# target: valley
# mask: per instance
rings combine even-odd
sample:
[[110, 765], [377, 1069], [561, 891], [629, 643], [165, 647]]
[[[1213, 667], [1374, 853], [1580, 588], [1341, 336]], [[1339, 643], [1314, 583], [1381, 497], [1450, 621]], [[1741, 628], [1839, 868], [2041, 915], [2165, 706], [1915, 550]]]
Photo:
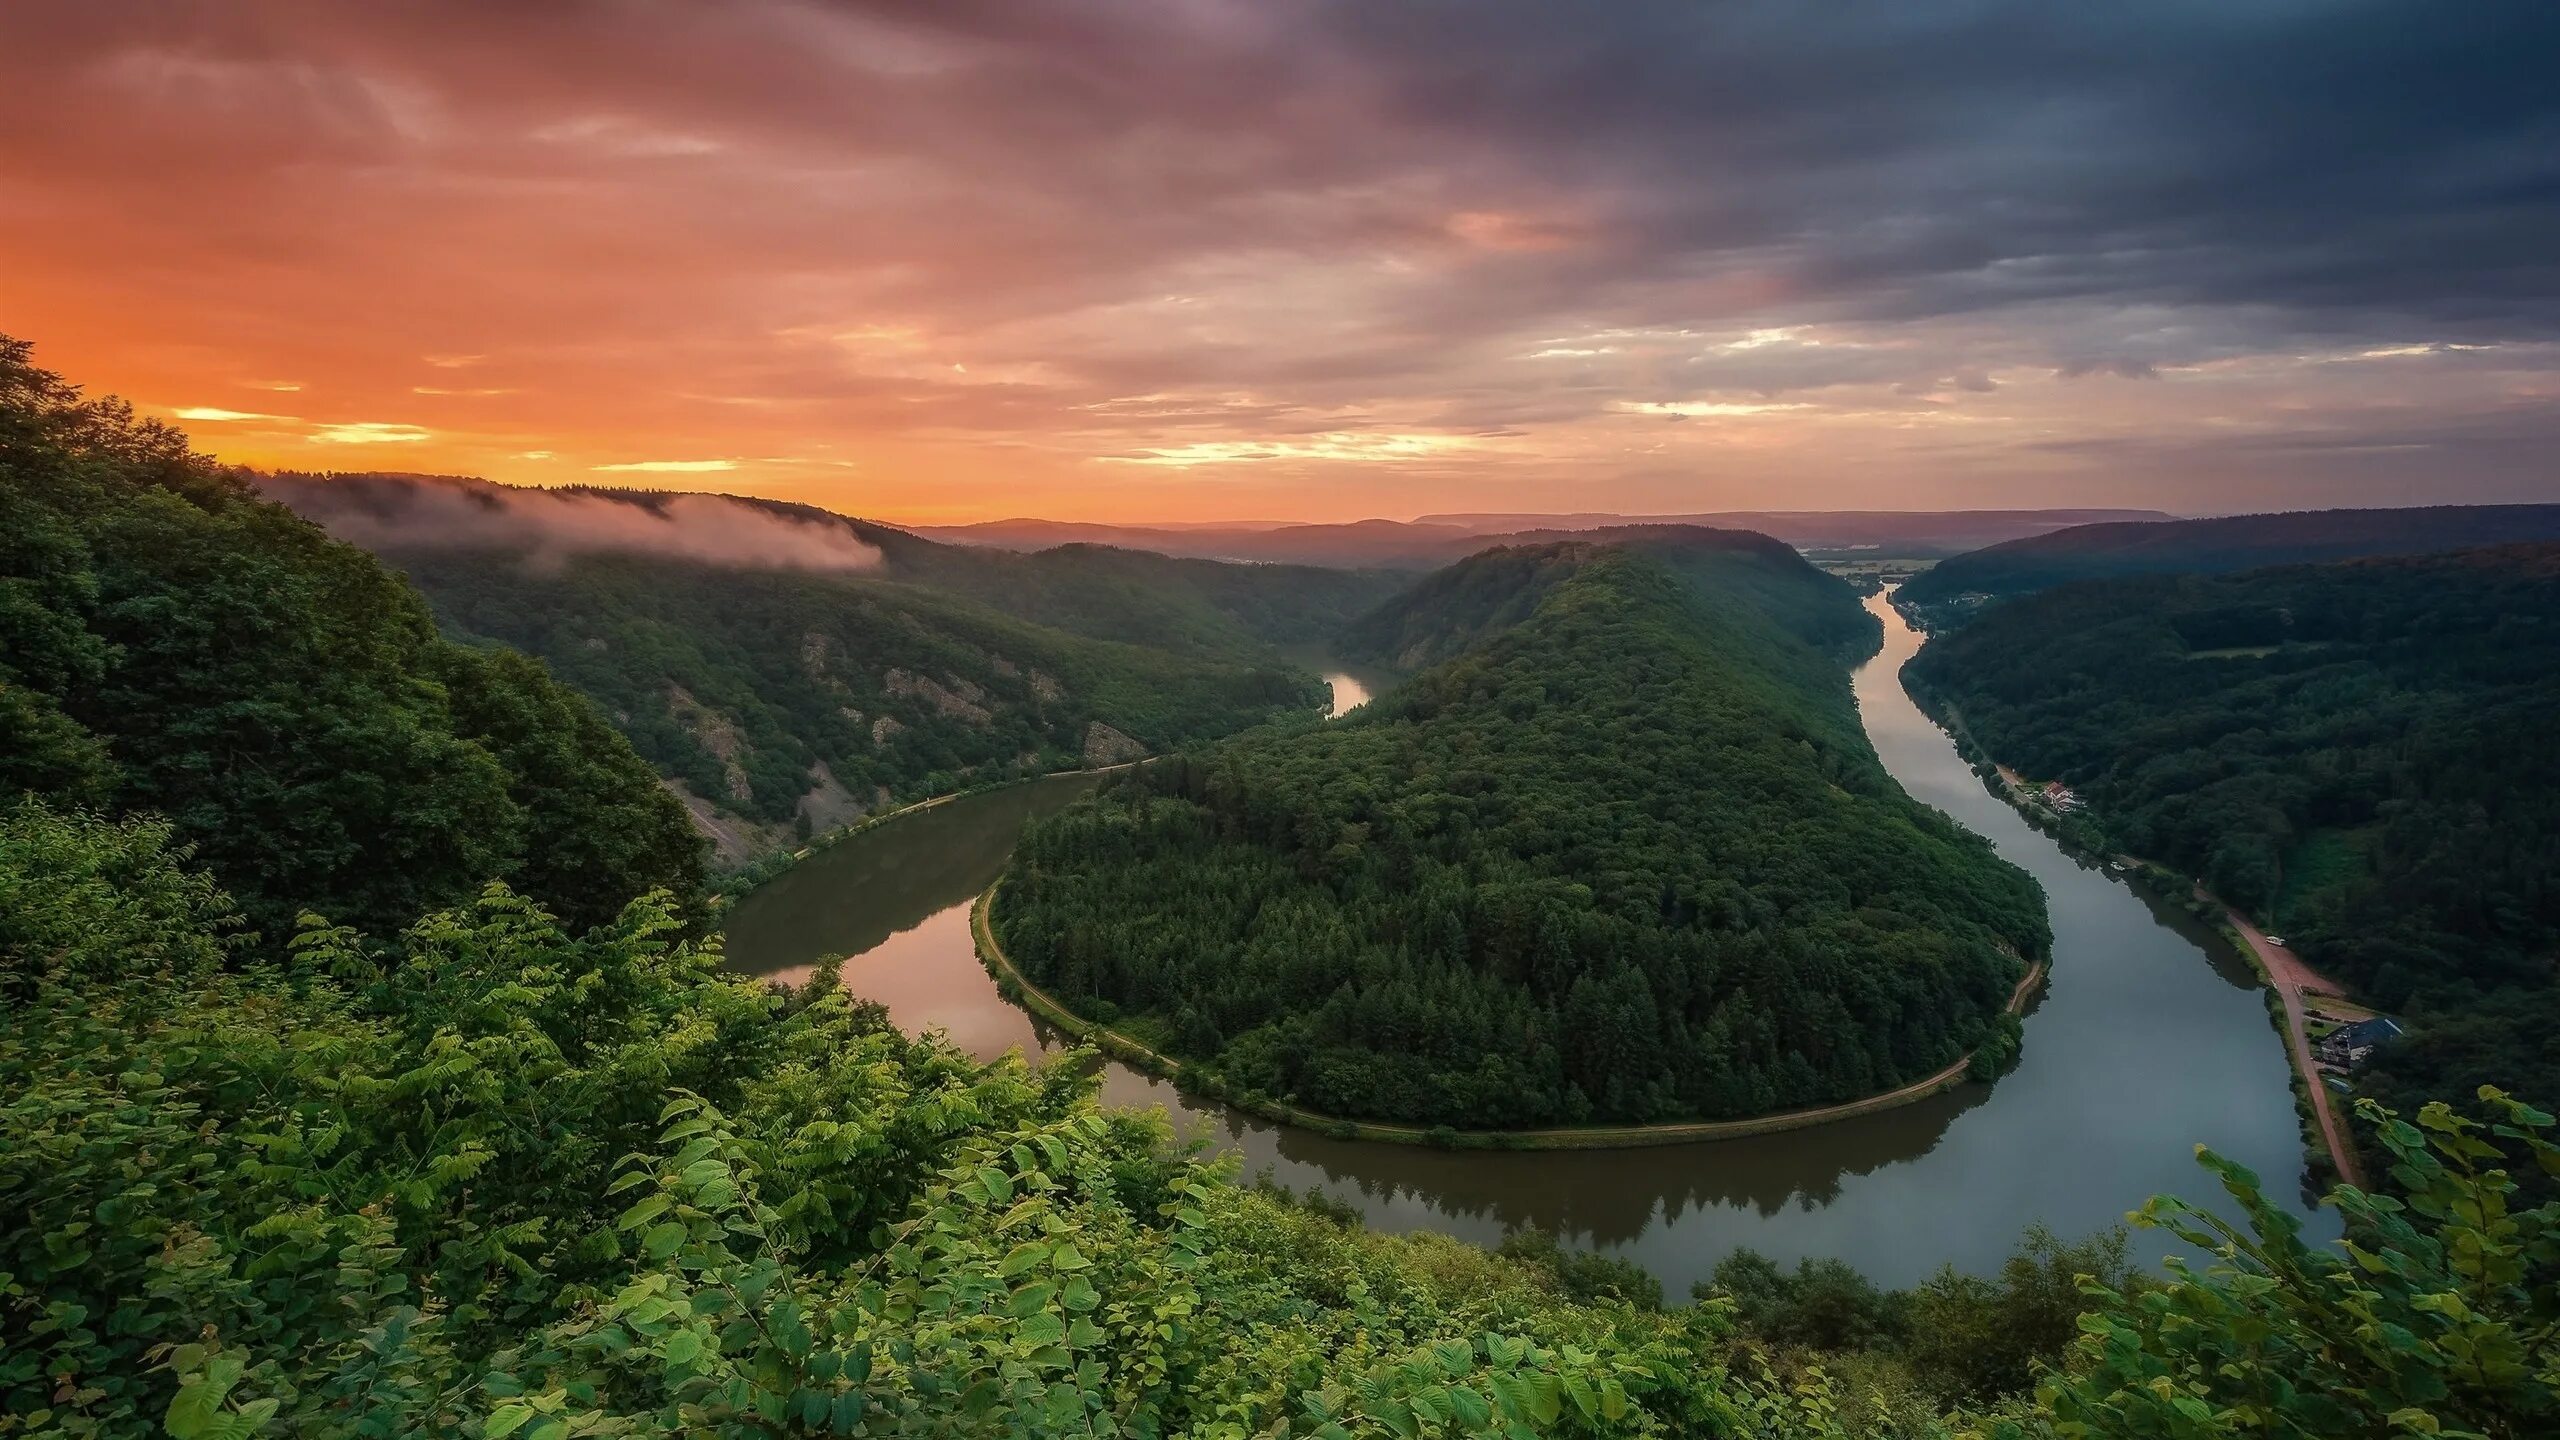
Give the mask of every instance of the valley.
[[[1106, 1103], [1166, 1107], [1181, 1125], [1290, 1188], [1320, 1192], [1385, 1231], [1442, 1230], [1490, 1245], [1517, 1228], [1536, 1227], [1644, 1266], [1676, 1294], [1740, 1245], [1785, 1260], [1834, 1256], [1887, 1284], [1917, 1283], [1943, 1262], [1987, 1271], [2030, 1222], [2075, 1235], [2116, 1222], [2128, 1195], [2181, 1185], [2201, 1142], [2273, 1179], [2285, 1206], [2320, 1235], [2336, 1221], [2299, 1197], [2304, 1161], [2279, 1038], [2268, 1028], [2251, 973], [2182, 911], [2150, 903], [2102, 868], [2073, 858], [1990, 793], [1895, 678], [1921, 640], [1886, 603], [1871, 602], [1884, 647], [1855, 673], [1857, 710], [1882, 765], [1912, 797], [1944, 810], [2042, 885], [2053, 926], [2052, 977], [2027, 1010], [2020, 1069], [2009, 1077], [1818, 1128], [1687, 1146], [1555, 1153], [1441, 1149], [1342, 1140], [1224, 1108], [1115, 1063], [1102, 1067]], [[1003, 997], [979, 960], [968, 928], [971, 904], [1004, 871], [1021, 827], [1085, 794], [1092, 780], [1065, 777], [956, 802], [829, 850], [739, 904], [725, 921], [729, 963], [744, 972], [794, 979], [839, 953], [847, 989], [882, 1000], [902, 1029], [943, 1031], [979, 1057], [1052, 1052], [1063, 1040]]]

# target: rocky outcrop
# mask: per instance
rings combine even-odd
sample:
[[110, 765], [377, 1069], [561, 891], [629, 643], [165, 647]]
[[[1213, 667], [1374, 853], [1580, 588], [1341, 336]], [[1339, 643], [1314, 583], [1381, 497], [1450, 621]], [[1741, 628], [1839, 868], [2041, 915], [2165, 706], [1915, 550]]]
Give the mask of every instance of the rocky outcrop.
[[991, 713], [978, 702], [986, 698], [983, 689], [964, 679], [951, 677], [948, 685], [903, 669], [892, 668], [883, 676], [883, 688], [893, 697], [921, 699], [939, 714], [983, 728], [991, 723]]
[[697, 831], [712, 843], [714, 868], [734, 869], [773, 846], [775, 842], [764, 827], [726, 813], [679, 781], [663, 778], [661, 784], [683, 804]]
[[1099, 721], [1090, 723], [1084, 737], [1083, 762], [1089, 768], [1118, 764], [1144, 757], [1148, 753], [1145, 746], [1132, 737]]
[[847, 789], [837, 778], [823, 760], [813, 761], [808, 773], [813, 788], [801, 797], [797, 806], [797, 814], [806, 821], [811, 834], [819, 834], [849, 823], [868, 813], [871, 807]]
[[746, 747], [734, 721], [722, 713], [702, 704], [682, 686], [671, 682], [668, 687], [669, 713], [688, 735], [722, 766], [725, 791], [732, 801], [743, 802], [751, 800], [754, 792], [740, 758]]
[[893, 736], [906, 728], [902, 723], [893, 717], [884, 715], [875, 719], [871, 727], [871, 738], [875, 747], [884, 744]]

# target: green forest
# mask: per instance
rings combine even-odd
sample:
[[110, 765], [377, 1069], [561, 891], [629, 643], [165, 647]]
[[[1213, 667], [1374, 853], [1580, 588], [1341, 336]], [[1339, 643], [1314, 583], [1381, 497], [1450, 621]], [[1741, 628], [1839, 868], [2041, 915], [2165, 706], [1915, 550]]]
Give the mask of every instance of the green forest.
[[1908, 801], [1879, 766], [1858, 724], [1841, 656], [1873, 644], [1874, 624], [1848, 589], [1764, 538], [1700, 530], [1678, 538], [1493, 550], [1437, 575], [1351, 634], [1388, 657], [1461, 652], [1340, 722], [1257, 733], [1141, 769], [1030, 830], [997, 900], [994, 922], [1011, 959], [1073, 1009], [1141, 1032], [1224, 1093], [1289, 1101], [1330, 1115], [1476, 1128], [1735, 1117], [1865, 1096], [1927, 1076], [1997, 1034], [2002, 1007], [2049, 937], [2035, 885], [1936, 812]]
[[2209, 574], [2373, 556], [2416, 555], [2521, 542], [2560, 540], [2560, 504], [2438, 506], [2302, 511], [2155, 522], [2125, 521], [2081, 525], [2005, 542], [1957, 555], [1912, 578], [1897, 594], [1897, 603], [1933, 629], [1960, 623], [1983, 604], [2075, 582], [2160, 574]]
[[[529, 653], [598, 704], [658, 772], [683, 784], [734, 862], [882, 807], [976, 784], [1157, 752], [1321, 705], [1321, 681], [1278, 657], [1274, 647], [1305, 642], [1384, 597], [1395, 581], [1371, 573], [1218, 564], [1079, 545], [1028, 555], [947, 545], [804, 507], [722, 499], [808, 525], [843, 530], [880, 553], [880, 567], [855, 573], [752, 567], [619, 552], [538, 558], [529, 547], [399, 542], [404, 521], [425, 536], [429, 500], [504, 505], [515, 492], [486, 484], [395, 476], [266, 476], [261, 488], [325, 525], [361, 518], [382, 554], [425, 593], [452, 638]], [[577, 493], [644, 512], [678, 497], [598, 490]]]
[[157, 813], [263, 933], [288, 935], [301, 908], [385, 932], [501, 880], [580, 925], [610, 919], [629, 898], [658, 887], [686, 893], [701, 880], [700, 845], [684, 812], [593, 706], [521, 654], [471, 649], [441, 640], [420, 596], [378, 565], [188, 451], [184, 437], [112, 400], [90, 401], [33, 362], [27, 344], [0, 336], [0, 787], [69, 807]]
[[1772, 1440], [2546, 1433], [2560, 1413], [2550, 1364], [2560, 1208], [2516, 1209], [2508, 1177], [2480, 1167], [2490, 1139], [2560, 1169], [2548, 1118], [2499, 1098], [2375, 1124], [2407, 1203], [2340, 1192], [2354, 1251], [2307, 1250], [2249, 1177], [2206, 1157], [2251, 1218], [2244, 1230], [2157, 1200], [2134, 1223], [2219, 1254], [2211, 1266], [2146, 1277], [2105, 1237], [2069, 1246], [2031, 1235], [2004, 1271], [1884, 1294], [1833, 1267], [1734, 1258], [1692, 1303], [1670, 1307], [1640, 1270], [1523, 1234], [1496, 1254], [1435, 1235], [1383, 1236], [1208, 1164], [1151, 1117], [1098, 1111], [1084, 1066], [976, 1065], [936, 1038], [910, 1039], [822, 977], [794, 992], [729, 975], [686, 916], [698, 878], [684, 821], [615, 731], [528, 661], [439, 642], [415, 593], [110, 400], [89, 401], [0, 341], [0, 1094], [0, 1434], [130, 1437], [1028, 1436], [1749, 1436]]
[[2560, 708], [2560, 544], [2265, 569], [2236, 575], [2147, 578], [2070, 586], [1998, 606], [1925, 647], [1906, 672], [1916, 694], [1956, 718], [1991, 755], [2037, 779], [2061, 778], [2081, 792], [2100, 844], [2173, 865], [2278, 930], [2306, 958], [2411, 1026], [2409, 1039], [2382, 1052], [2360, 1085], [2398, 1105], [2463, 1096], [2490, 1082], [2531, 1095], [2560, 1094], [2560, 995], [2552, 965], [2560, 946], [2560, 750], [2550, 732]]

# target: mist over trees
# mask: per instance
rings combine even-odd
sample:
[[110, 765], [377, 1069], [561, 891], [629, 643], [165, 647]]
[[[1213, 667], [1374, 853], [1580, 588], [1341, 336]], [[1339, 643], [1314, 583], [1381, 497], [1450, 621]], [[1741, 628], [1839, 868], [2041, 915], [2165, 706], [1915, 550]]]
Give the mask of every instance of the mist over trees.
[[336, 541], [187, 448], [184, 437], [112, 399], [91, 400], [33, 363], [26, 343], [0, 337], [0, 786], [71, 806], [160, 814], [270, 938], [287, 934], [300, 907], [385, 930], [502, 878], [576, 922], [597, 923], [653, 887], [688, 892], [700, 883], [699, 844], [682, 810], [591, 704], [520, 655], [477, 652], [441, 639], [419, 595], [359, 549]]

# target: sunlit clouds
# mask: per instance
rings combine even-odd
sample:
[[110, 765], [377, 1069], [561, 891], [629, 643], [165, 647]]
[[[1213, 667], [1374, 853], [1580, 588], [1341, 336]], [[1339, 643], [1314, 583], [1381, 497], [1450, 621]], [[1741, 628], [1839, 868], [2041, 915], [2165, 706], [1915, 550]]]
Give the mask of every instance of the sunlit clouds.
[[33, 0], [0, 18], [0, 330], [36, 341], [43, 362], [182, 425], [213, 454], [270, 467], [452, 471], [526, 483], [718, 484], [888, 518], [1338, 518], [1474, 510], [2144, 505], [2176, 510], [2549, 496], [2560, 446], [2560, 103], [2532, 58], [2560, 46], [2560, 12], [2529, 6], [2448, 7], [2417, 26], [2387, 7], [2299, 0], [2206, 7], [2053, 7], [2010, 0], [1786, 7], [1230, 0], [906, 4], [779, 0], [712, 6], [223, 0]]

